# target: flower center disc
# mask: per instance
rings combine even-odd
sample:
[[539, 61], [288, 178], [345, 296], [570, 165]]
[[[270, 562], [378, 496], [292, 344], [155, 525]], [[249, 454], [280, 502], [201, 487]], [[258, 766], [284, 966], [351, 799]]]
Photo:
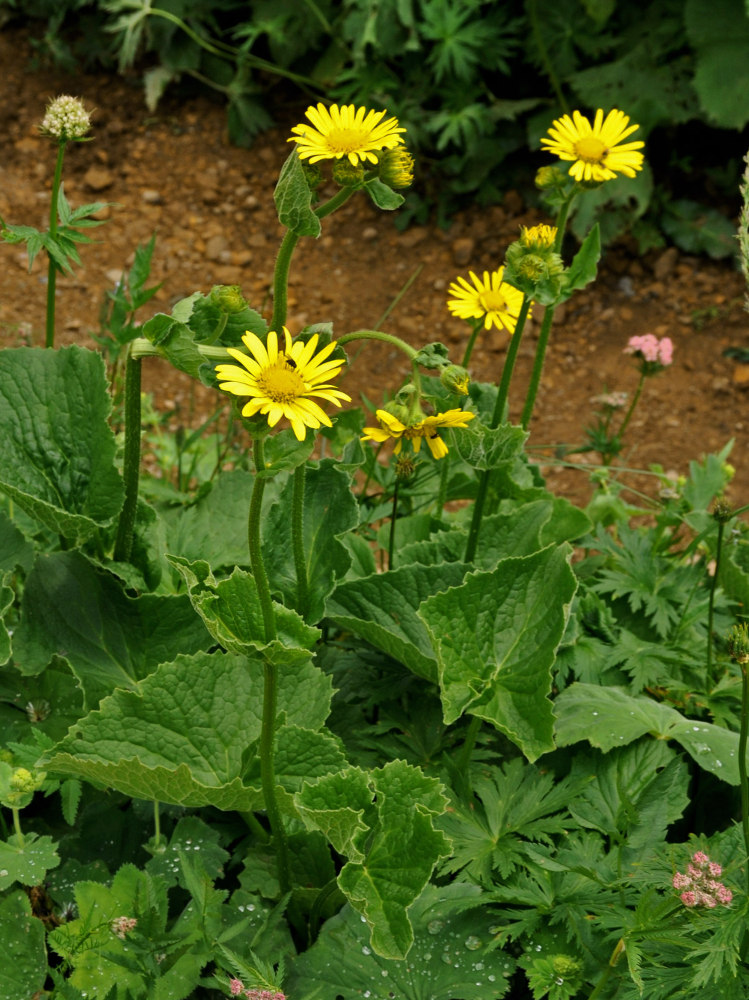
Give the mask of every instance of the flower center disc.
[[[287, 367], [284, 360], [279, 364], [266, 368], [258, 378], [258, 385], [262, 392], [276, 403], [288, 403], [303, 395], [306, 390], [305, 383], [296, 371]], [[278, 356], [280, 362], [282, 356]]]
[[606, 145], [599, 139], [593, 136], [587, 136], [580, 139], [576, 142], [574, 147], [578, 158], [584, 162], [593, 163], [601, 163], [608, 152]]
[[485, 312], [498, 312], [507, 310], [507, 304], [505, 299], [500, 291], [492, 289], [487, 291], [482, 292], [479, 296], [479, 303]]
[[335, 153], [343, 155], [362, 148], [367, 145], [370, 138], [370, 131], [365, 129], [338, 128], [340, 129], [333, 129], [329, 132], [325, 136], [329, 149]]

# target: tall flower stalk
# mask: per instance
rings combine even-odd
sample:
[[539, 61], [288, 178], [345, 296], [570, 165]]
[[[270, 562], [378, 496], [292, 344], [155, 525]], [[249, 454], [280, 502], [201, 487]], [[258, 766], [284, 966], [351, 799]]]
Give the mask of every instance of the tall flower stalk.
[[124, 412], [125, 434], [123, 465], [123, 475], [125, 491], [124, 503], [119, 517], [113, 556], [116, 561], [127, 562], [131, 555], [137, 507], [140, 470], [141, 440], [141, 359], [133, 355], [132, 344], [126, 359]]

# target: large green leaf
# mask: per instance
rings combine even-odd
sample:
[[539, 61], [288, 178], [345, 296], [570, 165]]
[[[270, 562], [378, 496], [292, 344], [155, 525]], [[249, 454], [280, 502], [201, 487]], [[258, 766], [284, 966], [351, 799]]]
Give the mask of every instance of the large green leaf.
[[27, 833], [21, 839], [17, 834], [13, 835], [6, 841], [0, 841], [0, 892], [17, 882], [27, 885], [37, 885], [42, 883], [47, 872], [59, 865], [60, 859], [57, 853], [57, 843], [49, 836], [39, 836], [34, 833]]
[[704, 721], [684, 718], [676, 709], [646, 697], [632, 696], [622, 689], [576, 682], [562, 692], [555, 701], [556, 725], [556, 740], [561, 747], [585, 740], [606, 752], [617, 746], [623, 746], [646, 734], [658, 739], [673, 739], [683, 747], [703, 769], [710, 771], [731, 784], [738, 785], [738, 734], [722, 727]]
[[210, 637], [186, 596], [143, 596], [133, 599], [126, 595], [120, 582], [105, 572], [99, 572], [80, 552], [68, 551], [39, 556], [26, 582], [23, 598], [21, 622], [13, 637], [15, 665], [24, 675], [42, 672], [54, 655], [66, 659], [83, 687], [88, 708], [118, 686], [132, 688], [160, 663], [172, 660], [179, 652], [188, 653], [209, 647]]
[[227, 650], [254, 656], [260, 652], [264, 658], [280, 665], [306, 662], [320, 637], [319, 630], [306, 625], [297, 613], [279, 604], [273, 605], [277, 638], [267, 643], [265, 639], [265, 627], [262, 606], [253, 575], [236, 568], [229, 578], [216, 583], [206, 562], [187, 563], [174, 557], [172, 561], [184, 578], [189, 588], [190, 599], [213, 637]]
[[45, 929], [42, 921], [32, 915], [31, 908], [27, 894], [23, 891], [17, 891], [0, 901], [0, 940], [8, 960], [4, 961], [0, 981], [0, 1000], [12, 1000], [41, 995], [47, 976], [47, 960], [45, 944]]
[[[225, 810], [257, 808], [262, 801], [259, 782], [247, 783], [245, 777], [261, 728], [264, 682], [262, 659], [222, 653], [197, 653], [163, 665], [131, 691], [118, 690], [85, 718], [49, 754], [47, 769], [109, 786], [134, 797], [196, 807], [209, 804]], [[309, 662], [281, 672], [278, 687], [278, 714], [294, 731], [288, 738], [294, 749], [282, 756], [275, 775], [280, 784], [293, 791], [301, 782], [297, 779], [300, 758], [305, 755], [303, 730], [308, 732], [313, 749], [307, 752], [308, 759], [321, 750], [318, 729], [328, 714], [332, 692], [330, 680]], [[339, 770], [342, 755], [333, 748], [326, 758]], [[287, 729], [282, 728], [276, 736], [280, 747]], [[290, 773], [283, 771], [287, 760]]]
[[569, 547], [549, 547], [527, 557], [503, 559], [493, 571], [469, 574], [464, 583], [427, 599], [417, 613], [425, 624], [436, 652], [445, 720], [449, 724], [467, 712], [489, 721], [516, 743], [531, 761], [552, 747], [551, 668], [566, 625], [570, 605], [576, 588], [576, 579], [568, 564]]
[[124, 495], [122, 481], [114, 465], [115, 441], [107, 422], [111, 407], [101, 355], [74, 345], [57, 351], [26, 348], [4, 349], [0, 355], [0, 486], [20, 507], [54, 531], [71, 539], [87, 538], [100, 526], [111, 525], [121, 509]]
[[481, 891], [477, 886], [457, 883], [441, 887], [427, 886], [408, 912], [414, 929], [414, 944], [405, 960], [383, 959], [369, 947], [367, 928], [356, 911], [349, 906], [326, 922], [315, 944], [292, 962], [284, 988], [297, 1000], [330, 1000], [333, 996], [351, 1000], [369, 997], [373, 1000], [389, 1000], [394, 996], [405, 1000], [498, 1000], [507, 993], [516, 964], [504, 951], [493, 946], [493, 936], [488, 930], [490, 923], [481, 900]]
[[746, 56], [749, 45], [749, 13], [743, 0], [687, 0], [684, 12], [687, 35], [695, 50], [697, 65], [693, 83], [703, 109], [714, 124], [724, 128], [741, 129], [749, 122], [749, 61]]
[[202, 491], [194, 503], [189, 506], [171, 506], [159, 509], [167, 530], [167, 551], [188, 561], [204, 560], [216, 571], [226, 567], [249, 566], [247, 535], [248, 512], [253, 483], [253, 475], [243, 469], [220, 474], [210, 487]]
[[[434, 826], [434, 818], [444, 812], [447, 803], [439, 782], [403, 761], [397, 760], [367, 774], [356, 768], [323, 777], [317, 782], [306, 784], [295, 799], [305, 824], [330, 834], [333, 845], [351, 851], [351, 857], [338, 876], [339, 887], [371, 927], [371, 945], [377, 953], [388, 958], [404, 958], [413, 943], [413, 932], [407, 911], [424, 888], [438, 859], [449, 852], [449, 841]], [[345, 835], [345, 822], [352, 822], [352, 835]]]
[[[351, 476], [340, 470], [334, 462], [325, 459], [319, 466], [306, 468], [303, 515], [303, 536], [304, 558], [310, 597], [305, 616], [310, 623], [322, 619], [325, 600], [333, 590], [337, 579], [343, 577], [349, 569], [351, 558], [347, 549], [339, 540], [339, 536], [355, 527], [359, 519], [358, 505], [351, 491]], [[295, 479], [292, 475], [281, 493], [279, 501], [269, 509], [263, 520], [263, 552], [267, 572], [274, 591], [280, 591], [287, 606], [296, 606], [297, 580], [294, 560], [290, 513]]]
[[429, 635], [417, 612], [424, 598], [462, 582], [466, 569], [465, 564], [452, 562], [429, 566], [414, 564], [383, 573], [345, 582], [337, 587], [326, 606], [326, 614], [344, 628], [350, 629], [407, 667], [419, 676], [429, 680], [437, 680], [437, 664]]
[[26, 572], [30, 570], [33, 560], [34, 553], [33, 546], [5, 512], [0, 509], [0, 572], [7, 571], [14, 571], [18, 565]]

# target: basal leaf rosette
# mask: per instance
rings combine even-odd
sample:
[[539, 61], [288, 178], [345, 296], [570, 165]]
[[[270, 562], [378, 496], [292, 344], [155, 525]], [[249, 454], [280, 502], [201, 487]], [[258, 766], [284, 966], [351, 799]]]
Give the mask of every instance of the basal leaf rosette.
[[626, 143], [622, 141], [639, 129], [637, 124], [630, 125], [630, 118], [620, 110], [613, 109], [604, 117], [603, 109], [597, 109], [592, 125], [589, 119], [576, 110], [571, 115], [564, 115], [552, 123], [547, 135], [541, 139], [541, 146], [547, 151], [556, 155], [562, 160], [572, 162], [568, 172], [578, 182], [595, 184], [614, 179], [618, 173], [633, 178], [643, 165], [643, 155], [640, 151], [645, 143], [639, 140]]
[[240, 396], [251, 397], [241, 410], [243, 417], [265, 416], [269, 427], [274, 428], [283, 417], [288, 420], [297, 439], [305, 440], [307, 428], [318, 429], [321, 425], [332, 426], [330, 419], [314, 398], [341, 406], [341, 400], [350, 401], [350, 397], [327, 381], [339, 375], [346, 359], [330, 357], [338, 344], [334, 340], [318, 351], [319, 335], [314, 333], [306, 342], [292, 340], [288, 329], [283, 327], [284, 345], [280, 350], [276, 331], [269, 331], [266, 343], [249, 330], [242, 339], [250, 354], [229, 348], [228, 352], [240, 365], [222, 364], [215, 366], [221, 390]]

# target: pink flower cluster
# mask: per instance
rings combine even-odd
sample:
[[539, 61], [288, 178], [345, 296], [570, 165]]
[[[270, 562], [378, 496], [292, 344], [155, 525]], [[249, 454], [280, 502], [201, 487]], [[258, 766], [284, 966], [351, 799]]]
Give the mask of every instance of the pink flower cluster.
[[639, 336], [633, 336], [629, 340], [624, 353], [637, 354], [645, 361], [658, 364], [664, 367], [672, 364], [673, 346], [671, 338], [665, 337], [660, 340], [652, 333]]
[[701, 906], [712, 909], [719, 903], [724, 906], [730, 906], [732, 899], [732, 893], [723, 883], [718, 880], [722, 873], [721, 865], [711, 861], [704, 852], [698, 851], [692, 857], [685, 875], [677, 871], [673, 878], [673, 887], [678, 890], [686, 890], [680, 893], [680, 898], [684, 905], [691, 908]]
[[122, 916], [112, 921], [110, 925], [111, 932], [121, 939], [124, 940], [129, 932], [133, 930], [137, 924], [137, 919]]
[[229, 986], [231, 995], [236, 996], [242, 995], [249, 1000], [286, 1000], [284, 993], [268, 990], [246, 989], [240, 979], [234, 978], [230, 980]]

